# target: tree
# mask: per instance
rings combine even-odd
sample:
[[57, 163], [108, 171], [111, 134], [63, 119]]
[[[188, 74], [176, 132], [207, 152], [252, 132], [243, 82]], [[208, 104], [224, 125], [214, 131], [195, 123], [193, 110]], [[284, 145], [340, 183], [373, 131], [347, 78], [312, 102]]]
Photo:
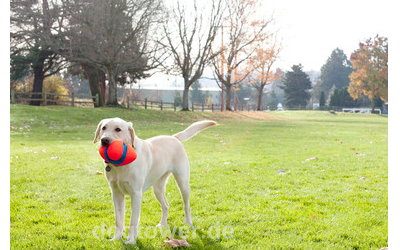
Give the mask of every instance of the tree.
[[227, 30], [227, 37], [226, 42], [222, 41], [221, 52], [218, 57], [214, 57], [213, 60], [214, 71], [218, 80], [221, 84], [220, 86], [223, 92], [225, 88], [226, 97], [225, 102], [226, 110], [232, 110], [231, 101], [232, 87], [236, 86], [243, 82], [249, 75], [252, 71], [242, 65], [253, 55], [257, 47], [252, 45], [266, 40], [269, 36], [265, 31], [267, 26], [272, 20], [257, 19], [257, 10], [259, 9], [260, 1], [232, 0], [227, 2], [227, 12], [221, 27], [221, 31], [222, 35], [221, 40], [224, 40], [224, 31]]
[[255, 55], [250, 58], [249, 64], [253, 72], [251, 76], [251, 85], [256, 89], [258, 93], [257, 106], [257, 110], [261, 110], [262, 104], [262, 100], [265, 86], [275, 80], [281, 77], [280, 71], [273, 72], [272, 67], [278, 57], [281, 48], [274, 43], [270, 48], [264, 48], [260, 47], [255, 50]]
[[118, 105], [117, 96], [117, 84], [123, 85], [148, 76], [147, 72], [161, 65], [159, 53], [161, 47], [149, 37], [157, 38], [155, 29], [160, 19], [161, 7], [161, 1], [157, 0], [64, 0], [64, 7], [67, 11], [69, 20], [68, 38], [70, 45], [68, 52], [69, 60], [81, 64], [92, 86], [91, 90], [96, 91], [96, 83], [102, 82], [103, 75], [99, 71], [103, 72], [107, 78], [109, 91], [107, 105]]
[[179, 92], [177, 91], [175, 91], [174, 102], [175, 106], [181, 106], [182, 104], [182, 98]]
[[[10, 22], [11, 28], [11, 59], [11, 82], [15, 81], [22, 78], [32, 72], [34, 77], [33, 84], [33, 92], [42, 92], [44, 79], [57, 73], [66, 66], [65, 60], [55, 49], [52, 45], [63, 39], [60, 39], [64, 25], [63, 19], [64, 15], [56, 1], [51, 1], [50, 4], [47, 0], [37, 1], [23, 1], [13, 0], [10, 2], [11, 16]], [[40, 105], [40, 101], [31, 101], [30, 105]], [[33, 98], [41, 98], [38, 96], [34, 95]]]
[[351, 60], [355, 71], [350, 74], [350, 85], [348, 90], [352, 98], [356, 99], [364, 94], [371, 100], [372, 110], [373, 112], [376, 104], [373, 100], [378, 97], [386, 101], [388, 100], [388, 39], [385, 37], [380, 37], [377, 35], [374, 39], [370, 38], [363, 43], [359, 43], [359, 48], [351, 54]]
[[325, 107], [326, 101], [325, 94], [326, 93], [322, 91], [320, 95], [319, 104], [319, 106], [322, 107], [320, 108]]
[[[181, 2], [177, 1], [176, 6], [171, 9], [163, 26], [166, 42], [164, 46], [168, 48], [174, 59], [172, 71], [182, 76], [184, 80], [184, 84], [182, 110], [189, 111], [189, 92], [190, 86], [196, 82], [202, 75], [205, 67], [209, 64], [211, 59], [219, 52], [213, 53], [212, 46], [216, 35], [217, 29], [221, 22], [223, 10], [222, 0], [213, 0], [206, 11], [203, 7], [200, 11], [195, 0], [192, 6], [181, 6]], [[203, 16], [204, 11], [210, 12]], [[207, 20], [202, 17], [207, 15]]]
[[322, 91], [327, 92], [335, 85], [338, 89], [349, 86], [349, 74], [353, 71], [351, 63], [347, 58], [343, 50], [337, 48], [333, 50], [330, 56], [326, 62], [321, 68], [321, 73], [320, 78]]
[[339, 89], [335, 89], [331, 98], [330, 97], [330, 101], [329, 106], [348, 107], [351, 107], [356, 105], [356, 103], [350, 96], [346, 87]]
[[285, 102], [286, 106], [290, 107], [301, 106], [305, 106], [310, 98], [310, 94], [309, 90], [312, 88], [311, 83], [309, 77], [302, 69], [302, 65], [300, 64], [298, 65], [292, 65], [292, 71], [286, 72], [282, 82], [283, 86], [281, 87], [285, 93]]
[[206, 100], [208, 96], [207, 93], [202, 93], [204, 92], [200, 89], [201, 87], [201, 85], [199, 81], [196, 81], [191, 87], [191, 98], [192, 102], [197, 103], [205, 103]]

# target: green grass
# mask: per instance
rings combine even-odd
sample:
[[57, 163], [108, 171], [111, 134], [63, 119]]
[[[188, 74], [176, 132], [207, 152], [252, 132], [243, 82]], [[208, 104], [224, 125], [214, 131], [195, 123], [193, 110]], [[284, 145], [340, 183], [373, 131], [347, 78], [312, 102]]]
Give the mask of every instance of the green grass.
[[[163, 248], [165, 232], [161, 233], [155, 226], [160, 221], [161, 209], [151, 190], [145, 192], [141, 215], [141, 228], [137, 246], [126, 245], [121, 241], [107, 241], [113, 235], [114, 215], [110, 192], [105, 177], [95, 173], [103, 170], [102, 161], [97, 152], [97, 146], [92, 143], [94, 131], [99, 120], [108, 117], [119, 117], [133, 122], [137, 135], [142, 138], [163, 134], [172, 134], [183, 129], [192, 122], [202, 119], [214, 119], [221, 125], [204, 131], [184, 144], [191, 163], [191, 201], [193, 221], [198, 230], [190, 230], [183, 224], [183, 207], [180, 194], [172, 177], [168, 183], [167, 198], [170, 204], [169, 223], [171, 230], [176, 229], [175, 237], [186, 236], [192, 248], [293, 249], [378, 249], [387, 245], [387, 117], [375, 115], [345, 114], [332, 115], [327, 112], [310, 111], [258, 113], [242, 114], [227, 114], [192, 112], [131, 111], [122, 109], [103, 108], [35, 107], [11, 105], [11, 205], [11, 249], [110, 249]], [[128, 201], [125, 225], [129, 224], [130, 210]]]

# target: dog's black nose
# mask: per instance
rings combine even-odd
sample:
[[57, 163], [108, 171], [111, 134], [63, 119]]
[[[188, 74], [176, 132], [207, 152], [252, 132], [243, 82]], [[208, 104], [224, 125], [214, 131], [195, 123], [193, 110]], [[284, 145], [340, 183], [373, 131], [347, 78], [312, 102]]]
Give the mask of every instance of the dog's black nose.
[[108, 146], [110, 143], [110, 138], [108, 137], [103, 137], [101, 140], [102, 147], [103, 146]]

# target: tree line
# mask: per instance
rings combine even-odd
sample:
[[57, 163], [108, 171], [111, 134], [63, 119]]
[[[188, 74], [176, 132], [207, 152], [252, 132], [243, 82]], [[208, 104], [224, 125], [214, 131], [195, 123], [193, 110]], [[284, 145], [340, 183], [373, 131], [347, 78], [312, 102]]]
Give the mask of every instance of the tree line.
[[281, 84], [285, 94], [285, 103], [287, 107], [305, 106], [309, 102], [312, 95], [319, 98], [319, 107], [331, 106], [352, 107], [366, 104], [368, 99], [373, 111], [378, 106], [382, 106], [383, 102], [388, 100], [388, 38], [377, 35], [375, 37], [359, 43], [359, 48], [352, 53], [349, 60], [344, 52], [340, 49], [334, 49], [326, 62], [321, 68], [321, 73], [315, 85], [313, 86], [307, 74], [302, 69], [302, 65], [294, 65], [291, 70], [285, 73]]
[[[189, 110], [188, 96], [190, 87], [201, 78], [206, 67], [212, 68], [215, 76], [226, 97], [222, 99], [227, 110], [231, 110], [231, 91], [251, 75], [261, 94], [265, 84], [272, 75], [271, 65], [257, 81], [249, 60], [259, 67], [260, 60], [268, 60], [264, 64], [273, 64], [279, 51], [279, 44], [273, 41], [275, 34], [269, 27], [273, 18], [258, 13], [261, 1], [229, 0], [212, 0], [205, 3], [197, 1], [127, 0], [37, 0], [29, 1], [11, 0], [11, 63], [10, 67], [12, 84], [29, 76], [33, 77], [33, 92], [41, 92], [43, 88], [43, 80], [64, 71], [88, 79], [91, 94], [100, 96], [99, 105], [118, 105], [117, 94], [117, 86], [134, 83], [158, 71], [181, 76], [184, 80], [184, 84], [182, 106], [183, 110]], [[39, 101], [32, 101], [31, 105], [40, 105]]]
[[[33, 85], [32, 92], [42, 92], [44, 80], [63, 71], [73, 76], [86, 79], [92, 96], [99, 95], [99, 106], [110, 105], [118, 105], [117, 94], [117, 87], [132, 84], [158, 71], [181, 76], [185, 82], [182, 92], [182, 110], [189, 110], [189, 91], [202, 76], [206, 68], [211, 69], [218, 85], [221, 89], [221, 110], [233, 110], [238, 96], [250, 93], [249, 87], [256, 91], [257, 109], [262, 109], [266, 86], [278, 82], [284, 92], [286, 107], [305, 106], [313, 96], [319, 95], [320, 106], [338, 103], [342, 98], [347, 98], [346, 104], [355, 99], [387, 100], [387, 38], [377, 36], [362, 43], [348, 60], [345, 54], [339, 49], [334, 50], [326, 63], [321, 69], [321, 75], [316, 85], [312, 86], [310, 79], [303, 71], [301, 65], [294, 65], [291, 70], [284, 72], [274, 67], [282, 48], [273, 27], [273, 17], [260, 13], [262, 1], [230, 0], [211, 0], [206, 3], [198, 1], [126, 0], [37, 0], [29, 1], [11, 0], [11, 53], [10, 77], [12, 85], [26, 78], [32, 78]], [[32, 101], [31, 105], [40, 105], [40, 101]]]

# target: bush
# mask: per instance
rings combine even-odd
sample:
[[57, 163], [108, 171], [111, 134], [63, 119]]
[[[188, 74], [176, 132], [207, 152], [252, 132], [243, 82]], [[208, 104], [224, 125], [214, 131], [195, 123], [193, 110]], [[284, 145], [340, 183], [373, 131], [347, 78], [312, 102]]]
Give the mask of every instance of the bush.
[[[53, 93], [60, 95], [68, 95], [69, 91], [66, 87], [66, 82], [59, 76], [54, 75], [46, 78], [45, 79], [43, 83], [43, 91]], [[33, 88], [33, 76], [29, 76], [21, 81], [16, 81], [12, 83], [11, 88], [16, 91], [19, 92], [25, 92], [23, 93], [31, 92]], [[67, 96], [57, 96], [48, 95], [47, 98], [49, 100], [48, 104], [52, 104], [51, 100], [68, 100]], [[55, 104], [55, 102], [52, 103]]]

